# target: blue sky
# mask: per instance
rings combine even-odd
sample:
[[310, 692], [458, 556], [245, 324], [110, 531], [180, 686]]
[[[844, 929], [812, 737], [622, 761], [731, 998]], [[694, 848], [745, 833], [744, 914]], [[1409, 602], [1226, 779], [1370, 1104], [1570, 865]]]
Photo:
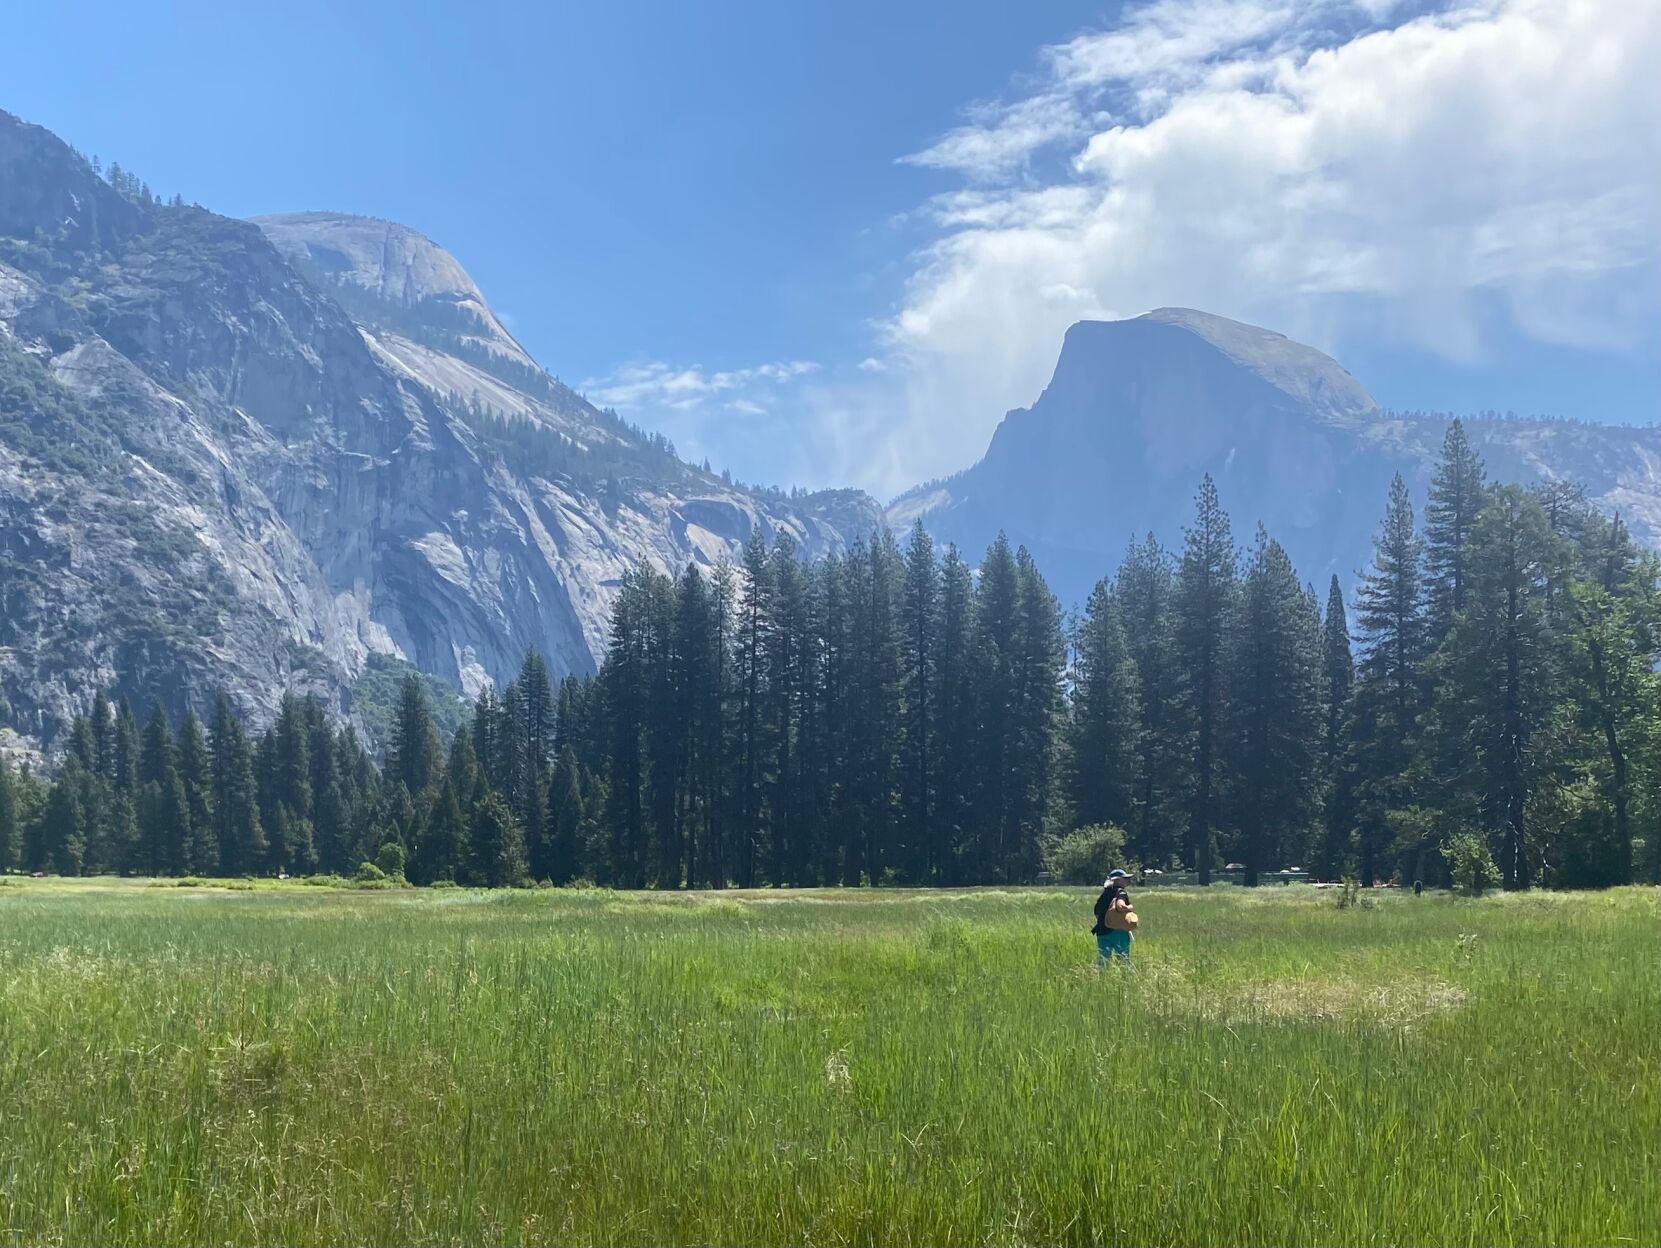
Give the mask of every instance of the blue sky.
[[1661, 20], [1625, 0], [1479, 0], [1422, 10], [1388, 0], [1160, 0], [1134, 5], [976, 2], [955, 4], [321, 5], [34, 6], [8, 20], [0, 105], [185, 197], [233, 215], [329, 207], [397, 219], [430, 235], [460, 258], [529, 350], [553, 372], [745, 479], [804, 484], [859, 483], [883, 495], [973, 461], [1004, 410], [1037, 397], [1067, 322], [1181, 303], [1258, 321], [1331, 350], [1388, 406], [1500, 409], [1651, 421], [1661, 403], [1656, 206], [1658, 96], [1644, 67], [1661, 49]]

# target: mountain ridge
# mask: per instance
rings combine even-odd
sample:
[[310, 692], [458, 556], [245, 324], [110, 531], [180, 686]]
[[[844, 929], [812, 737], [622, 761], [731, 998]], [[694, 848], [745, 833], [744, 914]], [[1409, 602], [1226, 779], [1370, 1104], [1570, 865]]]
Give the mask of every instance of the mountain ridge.
[[[1387, 411], [1337, 361], [1280, 333], [1191, 309], [1162, 308], [1132, 319], [1076, 322], [1067, 332], [1050, 380], [1032, 405], [1007, 412], [978, 462], [952, 476], [915, 487], [892, 499], [885, 510], [891, 527], [903, 528], [920, 518], [935, 537], [976, 552], [1001, 531], [1032, 550], [1066, 604], [1077, 604], [1118, 564], [1127, 544], [1150, 531], [1167, 543], [1179, 542], [1201, 476], [1212, 474], [1243, 545], [1258, 522], [1286, 546], [1302, 576], [1323, 582], [1332, 573], [1349, 583], [1366, 563], [1391, 476], [1400, 471], [1421, 500], [1451, 416]], [[1639, 541], [1661, 551], [1661, 431], [1653, 427], [1478, 416], [1466, 420], [1467, 432], [1498, 480], [1579, 482], [1605, 510], [1621, 510]]]
[[679, 460], [667, 444], [598, 409], [540, 369], [510, 337], [460, 263], [412, 229], [379, 230], [413, 266], [405, 283], [324, 280], [317, 251], [295, 252], [308, 229], [338, 252], [363, 220], [340, 214], [285, 214], [264, 226], [157, 200], [129, 174], [115, 187], [51, 132], [0, 112], [0, 729], [50, 747], [97, 690], [203, 710], [219, 687], [260, 720], [285, 690], [319, 693], [337, 716], [352, 718], [352, 685], [375, 655], [408, 662], [469, 693], [512, 676], [527, 648], [542, 650], [555, 673], [592, 671], [603, 648], [610, 602], [625, 571], [643, 560], [669, 572], [735, 555], [753, 527], [790, 537], [812, 554], [840, 548], [882, 523], [875, 503], [853, 492], [800, 496], [742, 488]]

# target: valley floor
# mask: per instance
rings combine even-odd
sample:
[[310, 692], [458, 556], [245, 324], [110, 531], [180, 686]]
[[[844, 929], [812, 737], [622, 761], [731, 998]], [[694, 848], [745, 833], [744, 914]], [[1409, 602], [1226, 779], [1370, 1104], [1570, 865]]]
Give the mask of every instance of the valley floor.
[[1480, 898], [1373, 896], [1347, 909], [1312, 888], [1141, 891], [1134, 971], [1099, 970], [1089, 929], [1092, 892], [1065, 889], [617, 894], [600, 891], [340, 891], [293, 885], [234, 890], [130, 881], [5, 880], [0, 886], [0, 1242], [135, 1243], [1353, 1244], [1652, 1243], [1661, 1218], [1660, 905], [1656, 889]]

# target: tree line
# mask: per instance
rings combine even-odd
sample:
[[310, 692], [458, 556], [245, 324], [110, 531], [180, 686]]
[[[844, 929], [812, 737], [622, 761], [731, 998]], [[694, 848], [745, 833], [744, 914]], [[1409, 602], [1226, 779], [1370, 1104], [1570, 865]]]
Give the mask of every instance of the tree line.
[[1658, 876], [1661, 601], [1656, 560], [1572, 487], [1491, 484], [1457, 421], [1450, 425], [1419, 525], [1405, 482], [1393, 481], [1371, 559], [1348, 603], [1335, 576], [1322, 601], [1263, 529], [1241, 550], [1209, 476], [1178, 551], [1145, 537], [1068, 621], [1029, 554], [998, 537], [974, 568], [916, 525], [904, 546], [883, 531], [837, 555], [804, 562], [788, 537], [753, 534], [739, 562], [667, 575], [643, 565], [624, 577], [599, 674], [554, 681], [536, 653], [500, 693], [487, 689], [446, 748], [416, 679], [405, 680], [384, 764], [378, 769], [350, 729], [334, 729], [319, 702], [288, 697], [263, 733], [251, 734], [221, 697], [207, 731], [189, 714], [176, 729], [158, 708], [145, 724], [101, 698], [73, 730], [65, 763], [50, 785], [0, 766], [0, 869], [205, 874], [347, 872], [374, 859], [420, 883], [596, 882], [619, 887], [1013, 883], [1033, 880], [1077, 828], [1119, 828], [1126, 858], [1147, 868], [1192, 870], [1205, 883], [1223, 863], [1238, 863], [1248, 884], [1281, 865], [1304, 865], [1320, 877], [1449, 881], [1454, 867], [1513, 886], [1602, 886]]

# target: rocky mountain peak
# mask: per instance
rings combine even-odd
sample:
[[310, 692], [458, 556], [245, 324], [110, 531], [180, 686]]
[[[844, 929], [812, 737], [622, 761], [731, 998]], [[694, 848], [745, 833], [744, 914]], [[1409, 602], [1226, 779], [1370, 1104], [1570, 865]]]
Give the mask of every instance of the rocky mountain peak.
[[1283, 394], [1289, 402], [1340, 423], [1354, 423], [1374, 417], [1380, 408], [1359, 381], [1328, 355], [1277, 332], [1194, 309], [1167, 306], [1127, 320], [1077, 322], [1067, 332], [1055, 374], [1058, 382], [1080, 372], [1086, 385], [1099, 385], [1104, 367], [1136, 376], [1154, 375], [1173, 366], [1188, 366], [1196, 362], [1195, 348], [1201, 344], [1222, 359]]
[[[333, 212], [300, 212], [264, 216], [253, 219], [282, 254], [320, 285], [345, 292], [360, 292], [382, 306], [382, 319], [395, 324], [411, 321], [473, 339], [518, 362], [532, 366], [531, 358], [493, 312], [480, 288], [454, 256], [425, 235], [405, 225], [372, 217]], [[357, 311], [364, 301], [347, 299]]]
[[[981, 461], [953, 477], [910, 491], [888, 507], [889, 524], [900, 528], [920, 516], [936, 537], [977, 552], [999, 531], [1030, 548], [1065, 603], [1080, 603], [1096, 580], [1113, 572], [1131, 539], [1151, 531], [1167, 544], [1179, 544], [1201, 476], [1212, 475], [1243, 546], [1259, 522], [1284, 545], [1302, 576], [1320, 582], [1332, 573], [1349, 582], [1371, 557], [1371, 542], [1393, 474], [1402, 473], [1422, 501], [1450, 417], [1443, 413], [1386, 413], [1351, 374], [1328, 355], [1277, 332], [1192, 309], [1172, 307], [1121, 321], [1081, 321], [1068, 330], [1052, 379], [1034, 405], [1007, 413]], [[1637, 539], [1661, 549], [1661, 429], [1485, 415], [1466, 419], [1466, 431], [1498, 481], [1573, 481], [1608, 510], [1620, 510]]]

